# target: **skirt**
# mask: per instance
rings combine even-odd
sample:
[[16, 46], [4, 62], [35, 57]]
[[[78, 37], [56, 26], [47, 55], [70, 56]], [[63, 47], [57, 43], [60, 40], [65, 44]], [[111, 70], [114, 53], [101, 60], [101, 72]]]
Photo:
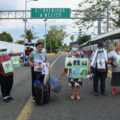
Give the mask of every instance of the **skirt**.
[[77, 87], [82, 86], [82, 79], [75, 79], [69, 78], [69, 80], [68, 84], [71, 86]]
[[120, 86], [120, 72], [113, 72], [112, 74], [111, 85], [114, 86]]

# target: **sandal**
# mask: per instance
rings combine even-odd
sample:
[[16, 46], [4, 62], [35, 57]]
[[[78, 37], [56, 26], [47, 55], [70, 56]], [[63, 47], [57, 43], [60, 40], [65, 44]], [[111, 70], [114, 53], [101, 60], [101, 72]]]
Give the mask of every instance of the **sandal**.
[[80, 96], [77, 96], [77, 100], [80, 100]]
[[71, 100], [75, 100], [73, 99], [76, 97], [72, 96], [70, 98]]

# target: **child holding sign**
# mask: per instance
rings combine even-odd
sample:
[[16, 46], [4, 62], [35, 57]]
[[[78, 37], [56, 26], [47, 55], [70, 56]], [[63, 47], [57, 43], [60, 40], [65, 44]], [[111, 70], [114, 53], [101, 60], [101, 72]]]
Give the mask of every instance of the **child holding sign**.
[[[79, 78], [80, 74], [80, 68], [79, 70], [80, 66], [80, 58], [84, 57], [83, 52], [78, 51], [78, 45], [77, 43], [73, 43], [72, 46], [72, 51], [71, 51], [66, 59], [65, 68], [63, 70], [61, 77], [63, 77], [65, 73], [68, 73], [69, 85], [71, 86], [72, 90], [72, 96], [69, 98], [72, 100], [74, 100], [75, 96], [75, 87], [77, 92], [77, 94], [76, 92], [77, 100], [80, 100], [80, 94], [79, 96], [80, 86], [82, 86], [82, 79]], [[72, 69], [73, 65], [75, 69]], [[71, 66], [70, 64], [71, 62]]]
[[13, 99], [10, 95], [11, 90], [13, 85], [13, 69], [10, 56], [7, 54], [7, 48], [1, 46], [0, 49], [0, 78], [1, 90], [4, 103], [5, 102], [9, 102], [10, 100], [14, 100]]

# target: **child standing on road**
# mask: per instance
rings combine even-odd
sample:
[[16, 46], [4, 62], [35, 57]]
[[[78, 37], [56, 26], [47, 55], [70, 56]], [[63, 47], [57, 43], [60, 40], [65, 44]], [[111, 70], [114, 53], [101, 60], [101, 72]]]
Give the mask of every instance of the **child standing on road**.
[[[72, 90], [72, 94], [70, 98], [72, 100], [76, 99], [75, 98], [75, 88], [77, 92], [76, 94], [77, 100], [80, 100], [80, 94], [79, 96], [80, 86], [82, 86], [82, 79], [80, 79], [76, 78], [78, 79], [72, 78], [72, 69], [68, 69], [64, 68], [61, 76], [62, 78], [65, 74], [66, 72], [68, 75], [69, 85], [71, 86]], [[78, 51], [78, 44], [77, 43], [73, 43], [72, 46], [72, 50], [69, 54], [68, 57], [72, 57], [79, 58], [85, 57], [84, 56], [82, 51]]]

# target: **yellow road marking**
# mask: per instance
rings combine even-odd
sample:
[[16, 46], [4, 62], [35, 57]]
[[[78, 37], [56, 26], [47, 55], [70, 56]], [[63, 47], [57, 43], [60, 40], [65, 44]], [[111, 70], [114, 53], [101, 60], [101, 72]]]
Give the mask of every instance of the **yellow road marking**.
[[34, 105], [32, 101], [32, 96], [27, 102], [19, 115], [16, 120], [29, 120], [30, 116], [30, 115], [32, 112]]
[[47, 53], [47, 56], [55, 55], [55, 53]]
[[[32, 101], [32, 97], [30, 97], [30, 98], [27, 102], [22, 110], [18, 116], [16, 120], [29, 120], [31, 114], [33, 110], [35, 105]], [[60, 57], [63, 57], [61, 56], [60, 56], [56, 58], [53, 62], [51, 66], [52, 69], [53, 66]]]

